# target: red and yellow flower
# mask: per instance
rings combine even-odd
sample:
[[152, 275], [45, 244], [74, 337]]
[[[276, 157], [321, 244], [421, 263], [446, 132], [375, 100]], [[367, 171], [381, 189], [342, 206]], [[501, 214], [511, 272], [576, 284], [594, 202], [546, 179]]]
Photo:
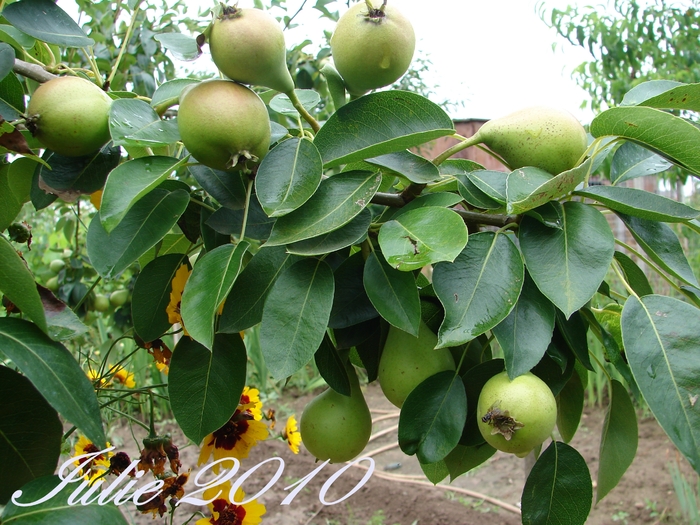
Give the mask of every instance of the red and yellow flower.
[[283, 434], [283, 438], [286, 440], [289, 447], [294, 454], [298, 454], [302, 439], [300, 432], [298, 431], [298, 427], [295, 415], [291, 415], [287, 420]]
[[[104, 454], [103, 453], [96, 456], [91, 459], [81, 458], [74, 461], [75, 466], [80, 468], [80, 472], [83, 478], [92, 482], [108, 473], [110, 469], [110, 459], [112, 452]], [[81, 435], [75, 445], [75, 451], [73, 455], [75, 457], [87, 454], [93, 454], [101, 450], [86, 437]], [[107, 441], [108, 449], [111, 445]]]
[[212, 515], [198, 520], [194, 525], [259, 525], [262, 521], [262, 516], [266, 513], [266, 509], [264, 505], [255, 500], [241, 505], [235, 502], [240, 502], [245, 500], [245, 494], [240, 488], [235, 492], [234, 503], [229, 500], [231, 486], [229, 481], [225, 483], [208, 489], [204, 493], [204, 499], [210, 499], [216, 496], [218, 491], [221, 491], [221, 497], [216, 499], [211, 503], [208, 506]]
[[191, 272], [187, 264], [182, 264], [176, 272], [171, 285], [170, 301], [166, 308], [166, 310], [168, 317], [168, 321], [172, 324], [178, 323], [183, 326], [184, 335], [188, 335], [183, 323], [180, 310], [183, 291]]

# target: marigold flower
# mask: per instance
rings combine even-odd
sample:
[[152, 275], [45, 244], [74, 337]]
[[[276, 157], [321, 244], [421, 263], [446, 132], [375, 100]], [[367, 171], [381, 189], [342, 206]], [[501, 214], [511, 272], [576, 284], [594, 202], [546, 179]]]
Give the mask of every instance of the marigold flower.
[[90, 194], [89, 200], [98, 211], [100, 209], [103, 192], [103, 190], [98, 190]]
[[[110, 458], [113, 454], [111, 452], [106, 454], [100, 454], [86, 462], [87, 458], [75, 459], [74, 464], [80, 468], [80, 472], [83, 478], [92, 482], [98, 478], [104, 476], [110, 469]], [[75, 445], [75, 450], [74, 457], [88, 454], [92, 454], [100, 451], [100, 449], [86, 437], [81, 435]], [[107, 441], [107, 447], [112, 446]]]
[[284, 439], [286, 440], [289, 447], [294, 454], [298, 454], [300, 445], [302, 441], [301, 433], [298, 430], [297, 422], [294, 415], [291, 415], [287, 420], [283, 434]]
[[87, 376], [96, 388], [101, 388], [109, 385], [109, 382], [104, 379], [104, 378], [100, 376], [98, 371], [91, 368], [87, 371]]
[[116, 381], [128, 388], [133, 388], [137, 385], [134, 380], [134, 373], [129, 372], [120, 365], [116, 365], [110, 369], [110, 373], [115, 381]]
[[157, 339], [151, 342], [144, 343], [144, 348], [146, 348], [149, 354], [153, 356], [157, 369], [167, 375], [169, 371], [169, 366], [172, 356], [172, 352], [161, 339]]
[[164, 484], [160, 493], [156, 496], [156, 491], [144, 493], [141, 497], [142, 500], [148, 500], [153, 497], [153, 499], [135, 507], [142, 513], [152, 512], [154, 519], [158, 513], [161, 517], [168, 511], [165, 502], [169, 497], [171, 505], [176, 504], [179, 499], [183, 497], [184, 493], [183, 485], [188, 481], [189, 474], [182, 474], [169, 477], [163, 480]]
[[141, 452], [140, 459], [137, 468], [146, 472], [150, 470], [156, 476], [163, 474], [165, 470], [165, 463], [169, 459], [171, 469], [174, 473], [178, 473], [181, 466], [178, 449], [172, 442], [170, 436], [166, 434], [165, 436], [159, 436], [152, 438], [143, 438], [144, 447]]
[[228, 481], [222, 484], [212, 487], [204, 491], [204, 499], [209, 499], [215, 496], [220, 490], [223, 497], [216, 499], [211, 503], [208, 506], [212, 515], [210, 518], [201, 518], [194, 525], [259, 525], [262, 521], [262, 517], [266, 512], [265, 506], [256, 500], [246, 503], [242, 505], [234, 503], [245, 500], [245, 493], [239, 488], [236, 492], [233, 502], [229, 501], [229, 493], [232, 485]]
[[262, 403], [259, 398], [259, 390], [245, 386], [240, 399], [238, 409], [242, 411], [246, 411], [253, 416], [256, 421], [262, 421]]
[[171, 285], [170, 301], [166, 308], [166, 311], [168, 315], [168, 321], [172, 324], [178, 323], [182, 325], [184, 333], [188, 335], [186, 330], [185, 330], [180, 311], [182, 295], [185, 285], [191, 273], [191, 271], [186, 264], [182, 264], [176, 272]]

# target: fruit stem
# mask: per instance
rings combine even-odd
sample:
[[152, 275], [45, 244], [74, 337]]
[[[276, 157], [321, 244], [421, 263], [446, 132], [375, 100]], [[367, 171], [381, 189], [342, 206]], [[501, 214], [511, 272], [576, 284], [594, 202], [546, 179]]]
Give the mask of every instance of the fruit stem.
[[432, 162], [437, 166], [441, 164], [450, 157], [455, 154], [471, 146], [475, 146], [481, 142], [478, 131], [472, 137], [464, 139], [463, 141], [449, 148], [434, 158]]
[[292, 90], [286, 94], [292, 103], [294, 107], [299, 113], [310, 125], [316, 134], [321, 127], [317, 120], [306, 110], [299, 99], [295, 91]]
[[137, 16], [139, 12], [140, 8], [140, 2], [138, 2], [134, 8], [131, 20], [123, 40], [116, 60], [108, 77], [107, 82], [110, 85], [116, 75], [120, 63], [127, 47], [137, 20]]
[[254, 179], [250, 179], [248, 183], [246, 194], [246, 199], [242, 224], [242, 228], [241, 233], [239, 238], [239, 242], [244, 239], [247, 223], [249, 213], [252, 190], [254, 182]]
[[92, 71], [95, 77], [96, 84], [101, 88], [104, 86], [104, 83], [100, 72], [94, 57], [94, 53], [91, 46], [84, 48], [82, 48], [85, 54], [90, 65]]

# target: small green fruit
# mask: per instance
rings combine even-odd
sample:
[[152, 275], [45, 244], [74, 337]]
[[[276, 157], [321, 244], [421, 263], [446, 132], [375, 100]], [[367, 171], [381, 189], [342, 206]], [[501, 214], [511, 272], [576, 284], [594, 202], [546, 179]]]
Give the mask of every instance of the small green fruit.
[[122, 289], [112, 292], [109, 297], [109, 301], [112, 306], [117, 307], [123, 306], [127, 301], [130, 293], [126, 289]]
[[436, 373], [447, 370], [455, 370], [455, 363], [450, 351], [446, 349], [435, 349], [437, 342], [437, 336], [421, 321], [418, 338], [393, 326], [390, 327], [379, 364], [378, 379], [384, 394], [391, 403], [400, 408], [411, 391], [423, 381]]
[[50, 271], [54, 274], [58, 274], [60, 271], [64, 269], [66, 265], [64, 260], [62, 259], [54, 259], [49, 263], [49, 267]]
[[96, 311], [103, 312], [107, 311], [110, 307], [110, 299], [103, 294], [95, 294], [93, 306]]
[[494, 376], [486, 382], [480, 394], [477, 406], [478, 427], [486, 442], [496, 449], [523, 457], [550, 436], [556, 423], [557, 415], [557, 407], [555, 398], [550, 388], [540, 378], [529, 372], [517, 377], [511, 381], [505, 371]]
[[112, 100], [106, 93], [93, 83], [80, 77], [68, 76], [53, 79], [39, 86], [31, 97], [27, 109], [27, 128], [45, 147], [61, 155], [68, 156], [84, 156], [97, 151], [110, 140], [109, 115]]
[[527, 166], [536, 167], [555, 175], [575, 167], [587, 148], [588, 142], [586, 131], [577, 119], [568, 112], [547, 107], [531, 107], [485, 123], [477, 132], [473, 138], [486, 146], [501, 157], [513, 170]]
[[267, 87], [285, 93], [294, 90], [294, 84], [286, 63], [286, 47], [283, 32], [275, 18], [263, 10], [252, 8], [224, 7], [223, 12], [212, 24], [209, 36], [209, 43], [212, 59], [219, 70], [230, 79], [243, 83]]
[[58, 276], [54, 276], [47, 280], [46, 284], [46, 288], [53, 292], [57, 292], [59, 288]]
[[347, 365], [351, 386], [351, 396], [344, 396], [329, 388], [307, 404], [300, 419], [299, 426], [303, 443], [309, 452], [319, 460], [324, 461], [329, 459], [332, 464], [351, 460], [363, 451], [369, 440], [372, 423], [370, 412], [360, 388], [357, 376], [351, 365]]
[[411, 63], [415, 47], [415, 35], [411, 23], [392, 5], [386, 5], [379, 9], [369, 10], [365, 2], [361, 1], [351, 7], [339, 20], [330, 41], [332, 56], [337, 70], [343, 78], [350, 94], [360, 95], [370, 90], [390, 85], [404, 75]]
[[182, 141], [189, 152], [201, 163], [214, 169], [225, 170], [235, 167], [241, 161], [259, 162], [266, 154], [269, 148], [271, 130], [266, 107], [258, 95], [246, 87], [231, 81], [223, 80], [211, 80], [196, 85], [184, 93], [181, 97], [178, 115], [178, 125]]

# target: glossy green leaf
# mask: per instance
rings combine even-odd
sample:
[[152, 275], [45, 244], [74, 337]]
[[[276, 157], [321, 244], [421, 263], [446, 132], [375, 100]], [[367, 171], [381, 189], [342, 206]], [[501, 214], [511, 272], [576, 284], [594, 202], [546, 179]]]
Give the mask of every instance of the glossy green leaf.
[[137, 99], [118, 99], [113, 102], [110, 109], [109, 126], [114, 145], [145, 147], [154, 147], [165, 146], [177, 142], [180, 138], [176, 119], [163, 120], [148, 103]]
[[14, 160], [9, 166], [8, 175], [8, 184], [11, 192], [20, 203], [24, 203], [29, 202], [30, 198], [33, 174], [37, 164], [34, 160], [25, 157], [21, 157]]
[[334, 281], [335, 285], [332, 309], [328, 325], [331, 329], [346, 328], [374, 318], [379, 315], [367, 295], [363, 281], [363, 273], [365, 269], [365, 262], [362, 252], [356, 252], [341, 263], [334, 271]]
[[63, 430], [62, 424], [57, 413], [46, 401], [27, 378], [7, 367], [0, 365], [0, 397], [3, 401], [0, 407], [0, 505], [6, 505], [13, 492], [32, 479], [53, 474], [60, 455]]
[[673, 276], [692, 286], [700, 286], [686, 257], [676, 233], [667, 225], [663, 223], [617, 213], [639, 245], [651, 260]]
[[390, 266], [383, 257], [376, 252], [372, 252], [365, 263], [363, 280], [365, 289], [370, 300], [381, 316], [392, 325], [417, 337], [421, 318], [421, 310], [420, 301], [415, 279], [412, 273], [399, 271]]
[[[205, 225], [220, 234], [226, 237], [233, 235], [237, 237], [241, 234], [243, 222], [246, 217], [244, 208], [233, 210], [226, 208], [219, 208], [204, 221]], [[264, 240], [268, 238], [275, 223], [276, 219], [268, 217], [263, 210], [256, 198], [252, 198], [248, 209], [245, 236], [248, 238], [258, 240]]]
[[99, 213], [92, 220], [88, 228], [87, 241], [88, 256], [95, 270], [104, 278], [113, 278], [127, 268], [165, 236], [175, 224], [186, 208], [189, 202], [189, 194], [181, 190], [170, 192], [159, 188], [150, 192], [136, 203], [112, 232], [108, 233], [103, 228], [99, 219]]
[[528, 167], [516, 170], [509, 174], [506, 182], [507, 214], [520, 214], [539, 207], [548, 202], [563, 196], [574, 190], [590, 174], [592, 159], [589, 159], [582, 164], [573, 169], [561, 173], [553, 177], [548, 173], [536, 168]]
[[683, 83], [669, 80], [651, 80], [639, 84], [635, 86], [626, 93], [620, 103], [621, 106], [647, 105], [643, 102], [662, 94], [674, 88], [685, 85]]
[[602, 432], [599, 455], [599, 464], [596, 495], [596, 503], [602, 500], [618, 483], [633, 461], [637, 451], [638, 433], [636, 410], [625, 387], [618, 380], [612, 380], [611, 385], [610, 402], [606, 414]]
[[557, 309], [556, 316], [556, 326], [558, 331], [562, 336], [569, 348], [578, 359], [581, 364], [590, 371], [594, 371], [589, 355], [587, 338], [588, 326], [580, 312], [574, 312], [567, 319], [561, 311]]
[[485, 442], [480, 445], [472, 446], [457, 445], [448, 455], [444, 460], [449, 472], [451, 481], [484, 463], [496, 453], [496, 449]]
[[312, 196], [319, 186], [323, 172], [322, 161], [320, 155], [313, 142], [305, 138], [291, 138], [280, 143], [267, 154], [261, 163], [255, 178], [256, 195], [266, 214], [271, 217], [282, 216], [296, 209], [303, 204]]
[[428, 193], [420, 196], [412, 200], [404, 206], [395, 210], [395, 211], [391, 216], [383, 215], [382, 218], [386, 216], [386, 218], [395, 219], [407, 212], [420, 208], [429, 207], [439, 207], [450, 208], [462, 202], [463, 198], [459, 194], [448, 192], [438, 192], [436, 193]]
[[409, 455], [416, 455], [420, 463], [434, 463], [444, 459], [459, 442], [467, 413], [467, 398], [461, 378], [454, 371], [444, 371], [436, 374], [425, 380], [410, 392], [403, 405], [399, 419], [398, 440], [402, 451]]
[[475, 185], [467, 176], [471, 171], [484, 170], [483, 166], [466, 159], [448, 159], [439, 166], [440, 173], [444, 176], [453, 176], [458, 182], [458, 191], [467, 203], [477, 208], [491, 210], [503, 208], [503, 204], [494, 200]]
[[43, 331], [47, 332], [47, 324], [44, 309], [34, 279], [25, 262], [19, 255], [11, 243], [0, 235], [0, 292], [26, 315]]
[[575, 449], [561, 442], [553, 442], [541, 455], [532, 469], [526, 481], [521, 500], [523, 525], [561, 524], [572, 525], [583, 525], [586, 521], [592, 505], [592, 484], [589, 471], [585, 461]]
[[92, 193], [103, 188], [108, 175], [119, 163], [121, 159], [120, 149], [108, 145], [104, 147], [96, 154], [84, 157], [67, 157], [54, 153], [49, 150], [45, 151], [42, 157], [48, 164], [50, 169], [41, 164], [37, 165], [36, 171], [46, 185], [56, 190], [73, 192], [74, 194], [81, 193]]
[[173, 233], [171, 234], [166, 234], [158, 244], [145, 252], [138, 260], [139, 266], [143, 268], [150, 262], [157, 257], [175, 253], [179, 254], [183, 254], [188, 252], [191, 246], [191, 244], [183, 234], [179, 233]]
[[179, 102], [179, 98], [182, 92], [187, 86], [201, 82], [199, 80], [190, 78], [178, 78], [176, 79], [169, 80], [158, 86], [152, 96], [150, 104], [154, 109], [161, 108], [166, 108], [174, 105]]
[[415, 209], [400, 215], [394, 220], [389, 221], [383, 224], [379, 232], [379, 241], [384, 257], [392, 267], [402, 271], [409, 271], [421, 268], [426, 265], [444, 261], [454, 261], [466, 244], [468, 239], [468, 232], [463, 220], [456, 212], [445, 208], [435, 207], [425, 207]]
[[168, 32], [153, 35], [153, 38], [157, 41], [178, 60], [188, 61], [195, 59], [202, 53], [197, 43], [196, 39], [182, 33], [176, 32]]
[[700, 84], [687, 84], [665, 80], [658, 80], [654, 81], [648, 81], [636, 86], [626, 94], [622, 101], [621, 105], [640, 105], [662, 109], [674, 109], [681, 110], [700, 111]]
[[329, 178], [322, 182], [313, 196], [300, 207], [290, 213], [278, 218], [274, 225], [267, 244], [271, 246], [291, 243], [319, 236], [337, 229], [345, 225], [358, 215], [370, 202], [381, 182], [381, 176], [373, 173], [362, 171], [351, 171], [342, 173]]
[[288, 254], [283, 247], [270, 247], [264, 246], [253, 256], [234, 283], [229, 296], [233, 299], [225, 302], [219, 325], [219, 331], [227, 333], [239, 332], [258, 324], [262, 319], [263, 307], [267, 296], [274, 283], [281, 273], [294, 263], [298, 261], [299, 257]]
[[490, 198], [503, 205], [507, 203], [507, 174], [501, 171], [483, 170], [467, 173], [467, 178], [479, 189]]
[[182, 317], [183, 323], [190, 336], [210, 350], [214, 344], [215, 324], [216, 314], [231, 290], [242, 268], [243, 257], [251, 245], [246, 241], [241, 241], [237, 245], [229, 244], [222, 245], [207, 253], [197, 261], [183, 291], [180, 310]]
[[492, 331], [502, 349], [508, 374], [511, 379], [523, 374], [531, 369], [540, 361], [551, 341], [555, 319], [555, 309], [551, 302], [541, 293], [526, 272], [522, 290], [513, 309], [506, 318], [493, 328]]
[[0, 319], [0, 346], [4, 355], [28, 378], [41, 394], [61, 416], [80, 429], [96, 446], [104, 446], [106, 441], [97, 399], [92, 385], [74, 357], [63, 345], [50, 339], [32, 323], [21, 319], [5, 317]]
[[[283, 93], [278, 93], [269, 103], [270, 108], [278, 113], [294, 117], [298, 117], [299, 113], [287, 95]], [[316, 107], [321, 101], [321, 97], [316, 91], [309, 89], [294, 89], [295, 93], [301, 104], [307, 111], [310, 111]]]
[[219, 203], [223, 207], [233, 210], [243, 209], [245, 207], [246, 195], [246, 186], [239, 172], [227, 172], [216, 170], [200, 164], [187, 167], [201, 187]]
[[320, 236], [311, 238], [286, 245], [286, 248], [289, 253], [308, 256], [321, 255], [334, 252], [350, 246], [359, 244], [366, 236], [372, 220], [372, 214], [368, 209], [364, 209], [353, 219], [348, 223], [340, 228]]
[[645, 273], [637, 264], [637, 263], [624, 253], [623, 252], [615, 251], [614, 258], [621, 268], [627, 282], [634, 291], [640, 296], [653, 294], [654, 292]]
[[185, 435], [195, 443], [200, 444], [207, 435], [223, 426], [233, 414], [237, 407], [245, 384], [247, 356], [245, 346], [238, 334], [216, 334], [210, 349], [187, 337], [183, 337], [173, 351], [168, 378], [168, 393], [174, 417]]
[[[490, 359], [490, 358], [470, 368], [462, 373], [462, 381], [464, 385], [467, 397], [467, 406], [468, 408], [467, 417], [459, 443], [465, 446], [478, 446], [484, 444], [485, 441], [478, 427], [477, 409], [478, 399], [484, 385], [490, 378], [504, 370], [504, 360], [498, 358]], [[470, 345], [475, 343], [471, 342]]]
[[584, 392], [585, 388], [581, 378], [581, 374], [587, 374], [586, 370], [582, 368], [580, 372], [577, 370], [573, 373], [556, 398], [557, 404], [557, 427], [564, 442], [569, 443], [573, 438], [579, 426], [582, 414], [584, 402]]
[[445, 460], [441, 460], [434, 463], [427, 464], [419, 463], [421, 469], [428, 480], [435, 485], [436, 485], [445, 479], [449, 475], [449, 471], [446, 464]]
[[0, 24], [0, 40], [6, 42], [14, 48], [17, 52], [22, 53], [26, 50], [32, 49], [36, 43], [36, 39], [8, 24], [2, 23], [4, 24]]
[[418, 94], [393, 90], [369, 94], [350, 102], [337, 110], [326, 122], [313, 140], [321, 154], [325, 168], [405, 150], [454, 133], [454, 126], [450, 117], [437, 105]]
[[440, 178], [440, 173], [437, 167], [430, 161], [408, 150], [404, 150], [367, 159], [368, 163], [385, 168], [402, 176], [414, 183], [419, 184], [425, 184], [436, 181]]
[[700, 392], [700, 363], [696, 357], [700, 346], [700, 335], [697, 329], [700, 324], [700, 312], [697, 308], [673, 298], [656, 295], [650, 295], [638, 299], [632, 295], [626, 300], [622, 315], [622, 334], [627, 358], [637, 383], [655, 417], [676, 446], [686, 457], [696, 472], [700, 473], [700, 414], [697, 403]]
[[42, 286], [38, 285], [36, 287], [39, 293], [43, 306], [46, 317], [47, 327], [47, 332], [50, 338], [56, 341], [66, 341], [74, 338], [87, 332], [88, 328], [73, 311], [69, 306], [60, 300], [47, 289]]
[[438, 348], [456, 346], [467, 342], [497, 325], [506, 318], [515, 305], [520, 294], [524, 279], [524, 267], [520, 253], [508, 236], [491, 232], [483, 232], [471, 235], [468, 245], [452, 263], [440, 263], [435, 266], [433, 277], [434, 289], [445, 310], [445, 317], [438, 334]]
[[0, 45], [0, 80], [13, 70], [14, 65], [15, 61], [15, 53], [13, 47], [3, 41]]
[[116, 227], [136, 201], [154, 189], [165, 180], [176, 170], [185, 163], [186, 159], [179, 160], [173, 157], [147, 156], [125, 162], [112, 170], [107, 178], [102, 197], [100, 209], [100, 220], [106, 232], [110, 232]]
[[[11, 502], [3, 511], [1, 518], [4, 525], [129, 525], [117, 506], [112, 503], [100, 505], [96, 502], [86, 505], [69, 505], [68, 500], [76, 489], [76, 484], [68, 484], [59, 492], [41, 503], [30, 506], [19, 506]], [[37, 479], [22, 487], [22, 493], [16, 501], [27, 504], [39, 501], [57, 489], [61, 482], [59, 476], [46, 476]]]
[[617, 107], [606, 110], [594, 118], [590, 126], [590, 132], [594, 137], [611, 136], [618, 136], [626, 138], [658, 152], [671, 161], [693, 173], [700, 174], [700, 152], [696, 146], [700, 138], [700, 129], [691, 122], [659, 109], [639, 106], [635, 107]]
[[330, 338], [326, 335], [314, 356], [315, 363], [321, 376], [332, 389], [341, 394], [347, 396], [351, 396], [351, 389], [350, 380], [344, 362]]
[[18, 199], [10, 187], [9, 172], [9, 167], [5, 166], [0, 169], [0, 231], [3, 231], [14, 222], [16, 218], [22, 209], [22, 204]]
[[644, 176], [657, 174], [665, 171], [673, 165], [671, 163], [656, 153], [633, 142], [625, 142], [614, 153], [610, 169], [610, 179], [614, 185], [620, 184], [625, 181]]
[[25, 101], [23, 85], [15, 74], [12, 73], [5, 76], [0, 82], [0, 114], [6, 121], [10, 122], [21, 118], [25, 110]]
[[528, 271], [542, 293], [560, 309], [568, 317], [582, 306], [595, 294], [604, 278], [613, 257], [614, 249], [614, 238], [607, 220], [599, 211], [588, 205], [571, 201], [563, 204], [562, 221], [562, 229], [549, 228], [537, 220], [527, 216], [523, 218], [519, 232], [520, 245]]
[[172, 290], [172, 282], [178, 269], [183, 263], [189, 267], [189, 260], [185, 254], [177, 254], [173, 253], [157, 257], [146, 265], [138, 275], [133, 290], [131, 306], [134, 329], [140, 338], [147, 342], [152, 341], [160, 337], [170, 328], [171, 324], [168, 319], [166, 309], [170, 301], [170, 294]]
[[24, 0], [5, 6], [2, 13], [4, 18], [17, 29], [41, 41], [51, 44], [55, 44], [63, 47], [80, 48], [94, 45], [94, 40], [88, 37], [70, 16], [51, 0]]
[[333, 274], [329, 265], [323, 261], [312, 259], [303, 259], [286, 269], [274, 283], [265, 301], [260, 330], [260, 342], [265, 361], [274, 380], [281, 380], [291, 375], [305, 365], [313, 356], [323, 339], [331, 312], [334, 290]]
[[583, 190], [576, 191], [575, 194], [598, 201], [613, 210], [652, 221], [671, 222], [681, 222], [696, 218], [700, 215], [700, 211], [674, 200], [640, 189], [615, 186], [600, 186], [591, 186]]

